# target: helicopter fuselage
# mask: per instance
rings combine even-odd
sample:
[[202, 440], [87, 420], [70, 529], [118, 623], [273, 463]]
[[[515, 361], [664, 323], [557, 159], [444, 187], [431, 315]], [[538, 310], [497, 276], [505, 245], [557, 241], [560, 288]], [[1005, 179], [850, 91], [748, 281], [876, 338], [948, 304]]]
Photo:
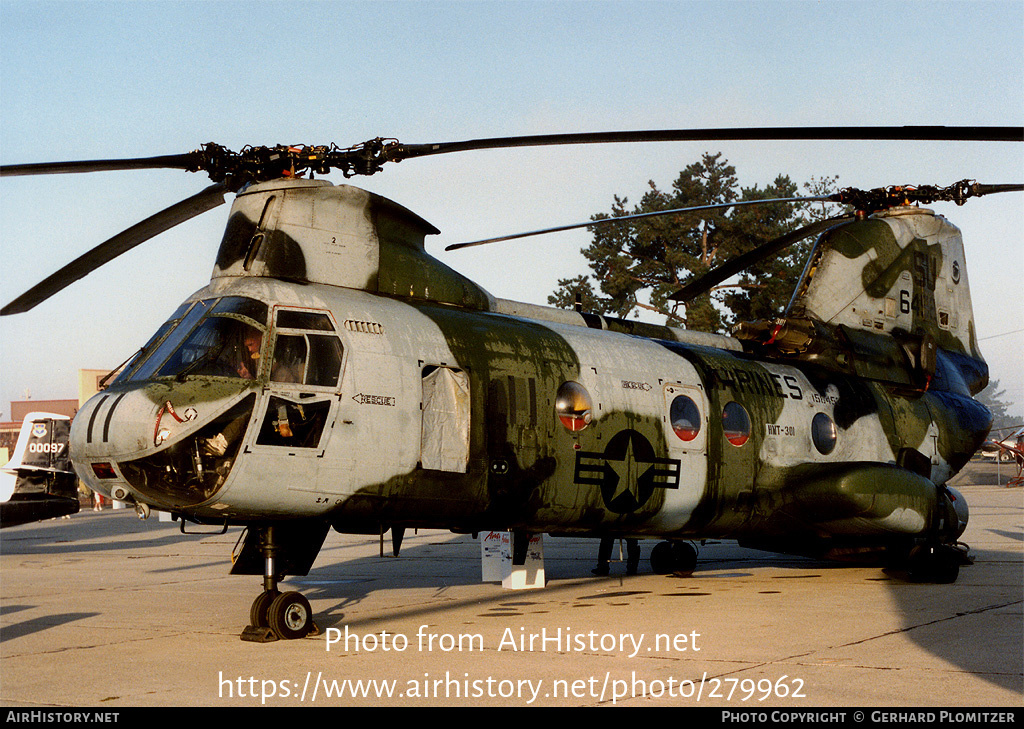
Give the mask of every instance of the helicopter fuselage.
[[[936, 488], [961, 466], [952, 447], [965, 437], [965, 419], [984, 420], [968, 393], [911, 391], [807, 365], [768, 361], [746, 353], [737, 341], [721, 336], [718, 347], [655, 339], [595, 328], [393, 298], [350, 289], [256, 278], [218, 281], [192, 297], [124, 375], [85, 405], [74, 422], [71, 447], [79, 473], [89, 486], [116, 498], [130, 498], [201, 520], [240, 523], [311, 519], [327, 521], [340, 531], [375, 533], [393, 526], [666, 537], [812, 538], [880, 542], [913, 537], [927, 531], [947, 506]], [[243, 376], [227, 368], [223, 341], [218, 352], [200, 352], [203, 324], [217, 321], [249, 325], [261, 331], [257, 363]], [[916, 473], [895, 465], [908, 450], [918, 455]], [[298, 370], [282, 371], [296, 346], [301, 352]]]
[[650, 554], [655, 572], [691, 571], [697, 554], [686, 540], [726, 537], [762, 549], [813, 556], [904, 560], [924, 580], [953, 582], [967, 554], [958, 541], [969, 520], [964, 498], [945, 484], [983, 442], [992, 417], [972, 396], [987, 383], [987, 367], [977, 349], [960, 232], [930, 211], [905, 208], [839, 221], [819, 237], [784, 320], [743, 325], [730, 337], [501, 300], [426, 253], [422, 240], [437, 229], [403, 207], [358, 188], [291, 179], [253, 185], [236, 196], [209, 285], [185, 301], [106, 389], [82, 406], [71, 428], [73, 466], [88, 486], [117, 500], [174, 512], [183, 520], [248, 527], [232, 562], [232, 573], [263, 575], [264, 589], [252, 605], [244, 640], [302, 637], [313, 626], [308, 600], [276, 587], [284, 575], [307, 575], [329, 531], [392, 535], [396, 554], [407, 528], [441, 528], [457, 532], [510, 531], [514, 564], [522, 564], [531, 534], [665, 539]]

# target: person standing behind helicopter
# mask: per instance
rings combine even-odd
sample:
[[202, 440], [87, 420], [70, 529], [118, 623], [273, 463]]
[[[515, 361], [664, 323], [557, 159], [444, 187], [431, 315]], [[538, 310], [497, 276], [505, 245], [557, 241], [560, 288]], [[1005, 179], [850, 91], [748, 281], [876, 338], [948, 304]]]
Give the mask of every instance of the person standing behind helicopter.
[[[597, 566], [591, 572], [597, 576], [606, 576], [610, 573], [609, 565], [611, 553], [615, 541], [615, 537], [603, 537], [600, 542]], [[626, 538], [627, 556], [627, 575], [633, 575], [637, 574], [640, 552], [638, 538]]]

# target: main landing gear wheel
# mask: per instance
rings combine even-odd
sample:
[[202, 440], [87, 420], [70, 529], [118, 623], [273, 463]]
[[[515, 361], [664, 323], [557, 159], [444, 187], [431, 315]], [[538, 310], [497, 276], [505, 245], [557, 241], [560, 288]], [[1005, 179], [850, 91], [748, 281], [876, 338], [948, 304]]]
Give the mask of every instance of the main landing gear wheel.
[[264, 591], [256, 597], [250, 608], [250, 624], [242, 631], [240, 638], [245, 641], [265, 643], [280, 640], [290, 640], [303, 638], [312, 633], [318, 632], [313, 620], [313, 613], [309, 602], [302, 594], [292, 591], [282, 593], [278, 589], [278, 582], [282, 576], [277, 571], [277, 549], [272, 528], [268, 528], [262, 533], [260, 545], [264, 560]]
[[658, 544], [653, 548], [650, 559], [653, 571], [658, 574], [689, 574], [693, 572], [696, 566], [697, 558], [697, 550], [690, 543], [682, 542], [670, 542], [666, 541]]
[[241, 636], [243, 640], [255, 642], [271, 642], [277, 640], [290, 640], [303, 638], [316, 630], [310, 603], [302, 594], [293, 591], [281, 593], [276, 589], [266, 590], [256, 597], [250, 608], [250, 625], [245, 628]]
[[908, 557], [908, 573], [911, 580], [918, 582], [941, 584], [952, 584], [958, 579], [960, 565], [964, 559], [961, 552], [953, 547], [942, 545], [932, 546], [924, 545], [913, 548]]
[[270, 627], [269, 616], [270, 607], [275, 598], [280, 594], [277, 590], [267, 590], [257, 596], [252, 605], [250, 611], [250, 625], [259, 628], [266, 628]]
[[276, 596], [270, 605], [268, 614], [269, 626], [279, 638], [288, 640], [302, 638], [309, 634], [313, 626], [311, 606], [306, 598], [298, 592], [285, 592]]

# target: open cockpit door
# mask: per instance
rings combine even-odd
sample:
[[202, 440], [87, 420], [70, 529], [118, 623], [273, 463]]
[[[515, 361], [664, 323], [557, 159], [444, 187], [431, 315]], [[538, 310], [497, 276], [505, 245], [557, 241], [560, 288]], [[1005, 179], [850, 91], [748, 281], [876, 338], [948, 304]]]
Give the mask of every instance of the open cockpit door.
[[344, 349], [330, 317], [324, 312], [277, 310], [273, 341], [271, 346], [269, 383], [265, 390], [253, 446], [258, 449], [265, 447], [286, 449], [292, 455], [323, 455], [335, 415], [338, 399], [337, 385], [341, 374]]

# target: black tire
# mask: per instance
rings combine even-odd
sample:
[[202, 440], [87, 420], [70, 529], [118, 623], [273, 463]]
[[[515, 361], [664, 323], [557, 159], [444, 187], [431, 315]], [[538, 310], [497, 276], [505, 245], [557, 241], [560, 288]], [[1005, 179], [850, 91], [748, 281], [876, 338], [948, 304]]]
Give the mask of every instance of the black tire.
[[250, 609], [250, 625], [257, 628], [270, 626], [269, 619], [269, 613], [270, 607], [273, 601], [280, 593], [276, 590], [272, 591], [265, 591], [256, 597]]
[[311, 606], [304, 596], [297, 592], [285, 592], [276, 596], [270, 606], [268, 615], [269, 621], [269, 626], [280, 639], [287, 640], [303, 638], [311, 631], [313, 623]]
[[672, 544], [669, 542], [659, 542], [651, 551], [650, 561], [652, 569], [656, 574], [670, 574], [673, 570]]
[[942, 584], [953, 584], [959, 576], [960, 561], [949, 550], [940, 548], [916, 547], [910, 554], [909, 559], [908, 572], [912, 581], [925, 583]]
[[673, 573], [688, 574], [693, 572], [696, 566], [697, 558], [697, 551], [691, 544], [683, 542], [661, 542], [652, 549], [650, 560], [653, 571], [657, 574], [668, 574]]
[[689, 574], [693, 572], [696, 567], [697, 561], [697, 550], [689, 543], [675, 543], [673, 553], [675, 560], [675, 567], [674, 571], [677, 573]]

